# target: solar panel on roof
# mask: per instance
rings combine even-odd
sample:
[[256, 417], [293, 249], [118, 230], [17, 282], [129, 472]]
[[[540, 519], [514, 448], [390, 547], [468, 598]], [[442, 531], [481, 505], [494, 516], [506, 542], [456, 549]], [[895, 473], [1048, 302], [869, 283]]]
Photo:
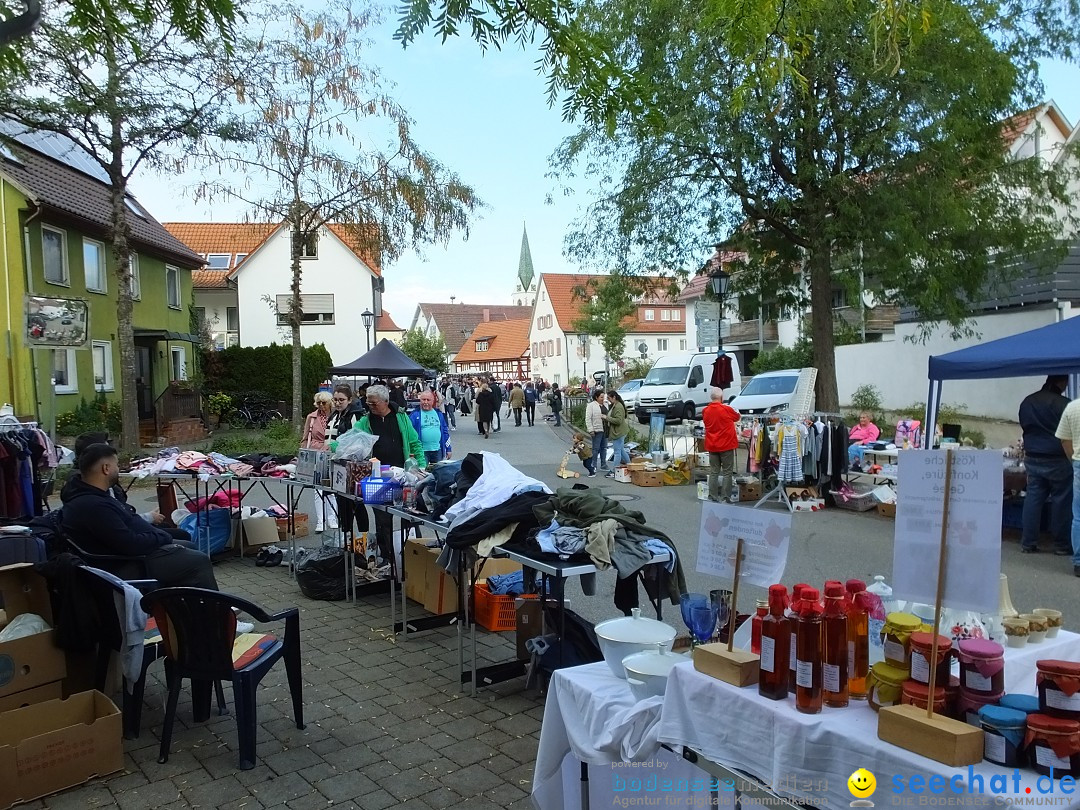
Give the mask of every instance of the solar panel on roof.
[[0, 130], [21, 144], [108, 185], [109, 181], [107, 173], [83, 148], [66, 136], [57, 133], [30, 130], [18, 123], [6, 118], [0, 118]]

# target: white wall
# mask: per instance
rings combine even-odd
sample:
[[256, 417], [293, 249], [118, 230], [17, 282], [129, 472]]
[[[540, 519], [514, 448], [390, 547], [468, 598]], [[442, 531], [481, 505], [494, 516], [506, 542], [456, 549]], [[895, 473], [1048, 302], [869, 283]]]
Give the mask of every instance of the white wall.
[[[333, 324], [309, 324], [301, 327], [301, 342], [306, 346], [323, 342], [335, 364], [347, 363], [366, 352], [366, 336], [360, 317], [361, 312], [374, 307], [371, 270], [333, 234], [324, 229], [320, 236], [317, 259], [302, 259], [301, 292], [305, 294], [334, 294], [335, 319]], [[241, 328], [241, 346], [255, 346], [289, 342], [289, 327], [277, 327], [274, 304], [275, 296], [290, 293], [290, 235], [283, 227], [242, 265], [237, 275], [237, 289]], [[262, 299], [269, 295], [269, 303]]]
[[[903, 339], [916, 333], [916, 324], [900, 323], [896, 324], [896, 340], [892, 342], [859, 344], [839, 347], [835, 350], [839, 401], [846, 404], [858, 386], [869, 383], [879, 388], [885, 409], [894, 409], [926, 401], [928, 390], [928, 362], [930, 357], [1035, 329], [1058, 320], [1058, 309], [1051, 307], [984, 315], [974, 321], [973, 326], [980, 337], [954, 341], [940, 328], [924, 343], [911, 343]], [[970, 415], [1015, 421], [1020, 401], [1041, 386], [1046, 376], [1037, 377], [944, 381], [942, 391], [943, 402], [953, 406], [964, 405]], [[1075, 316], [1080, 312], [1065, 305], [1064, 317]]]
[[227, 332], [227, 307], [238, 307], [237, 291], [233, 289], [225, 289], [205, 290], [195, 289], [193, 293], [193, 306], [198, 307], [203, 307], [205, 311], [205, 319], [212, 334]]

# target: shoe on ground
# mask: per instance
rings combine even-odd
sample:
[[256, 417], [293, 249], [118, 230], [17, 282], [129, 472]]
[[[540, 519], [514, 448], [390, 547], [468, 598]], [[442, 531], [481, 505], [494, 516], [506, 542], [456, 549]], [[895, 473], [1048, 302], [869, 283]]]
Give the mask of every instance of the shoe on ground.
[[596, 477], [596, 473], [594, 472], [590, 472], [587, 476], [588, 478], [592, 478]]
[[255, 560], [255, 565], [258, 567], [264, 567], [269, 559], [270, 553], [267, 547], [259, 550]]
[[1021, 547], [1021, 553], [1025, 554], [1029, 554], [1040, 553], [1040, 549], [1036, 546], [1031, 547]]
[[607, 472], [606, 472], [604, 477], [607, 478], [614, 478], [615, 474], [613, 471], [609, 471]]
[[253, 623], [249, 622], [237, 621], [236, 628], [236, 635], [251, 633], [254, 631], [255, 627]]
[[1072, 556], [1073, 552], [1071, 548], [1069, 549], [1054, 549], [1054, 556]]

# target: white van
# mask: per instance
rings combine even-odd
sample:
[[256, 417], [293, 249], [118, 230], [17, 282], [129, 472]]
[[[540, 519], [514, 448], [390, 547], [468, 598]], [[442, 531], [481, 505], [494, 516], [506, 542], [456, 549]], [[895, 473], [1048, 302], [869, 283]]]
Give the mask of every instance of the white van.
[[[647, 424], [652, 413], [663, 412], [669, 418], [694, 419], [710, 401], [710, 383], [716, 353], [695, 353], [685, 352], [665, 355], [658, 359], [645, 378], [639, 390], [635, 413], [640, 424]], [[728, 355], [732, 365], [733, 381], [730, 388], [725, 389], [725, 395], [735, 395], [741, 390], [741, 375], [737, 359], [734, 355]]]
[[787, 411], [796, 395], [802, 369], [787, 369], [756, 374], [729, 404], [743, 415], [773, 414]]

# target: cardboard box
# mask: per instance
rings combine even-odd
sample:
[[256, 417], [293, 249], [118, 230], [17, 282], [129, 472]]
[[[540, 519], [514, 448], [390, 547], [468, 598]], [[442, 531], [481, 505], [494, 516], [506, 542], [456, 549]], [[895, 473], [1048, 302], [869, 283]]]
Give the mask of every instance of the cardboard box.
[[0, 783], [0, 808], [6, 808], [18, 802], [26, 802], [82, 783], [94, 776], [102, 776], [121, 770], [124, 766], [121, 711], [104, 695], [96, 690], [74, 694], [66, 700], [51, 700], [6, 712], [0, 718], [0, 771], [4, 776]]
[[[64, 679], [66, 675], [66, 662], [64, 652], [55, 646], [54, 631], [50, 630], [21, 638], [0, 643], [0, 698]], [[51, 626], [54, 622], [46, 581], [36, 573], [30, 564], [17, 564], [0, 568], [0, 603], [3, 604], [8, 624], [21, 614], [30, 613], [39, 615]]]
[[277, 524], [274, 518], [268, 516], [242, 519], [241, 523], [245, 545], [250, 546], [274, 544], [279, 541]]
[[739, 502], [756, 500], [760, 499], [762, 494], [761, 485], [757, 480], [752, 482], [739, 484]]
[[56, 681], [19, 692], [13, 693], [4, 697], [0, 697], [0, 713], [50, 700], [63, 698], [62, 681]]
[[331, 461], [331, 487], [333, 491], [344, 494], [356, 495], [357, 483], [363, 478], [371, 475], [371, 461], [349, 461], [341, 459], [336, 459]]
[[625, 466], [615, 467], [615, 481], [622, 483], [631, 483], [631, 471]]
[[543, 613], [542, 604], [539, 599], [525, 599], [519, 598], [515, 600], [516, 612], [516, 640], [517, 656], [519, 660], [528, 660], [532, 657], [525, 648], [526, 641], [543, 634]]
[[404, 551], [405, 594], [410, 599], [420, 604], [424, 604], [429, 569], [435, 562], [436, 557], [432, 556], [423, 541], [413, 540], [406, 540]]
[[632, 473], [635, 471], [644, 471], [649, 467], [649, 463], [643, 460], [633, 460], [625, 467]]
[[[424, 606], [429, 612], [437, 615], [456, 611], [458, 604], [458, 584], [436, 561], [441, 549], [427, 549], [432, 556], [431, 566], [428, 570]], [[521, 569], [520, 563], [507, 559], [484, 558], [477, 563], [479, 577], [485, 579], [492, 575], [512, 573]]]
[[882, 516], [888, 518], [896, 518], [896, 503], [879, 503], [876, 507], [877, 513]]
[[[306, 513], [298, 513], [294, 515], [294, 523], [295, 537], [299, 538], [309, 536], [309, 515]], [[288, 534], [288, 518], [275, 518], [275, 522], [279, 541], [283, 541], [287, 540]]]
[[697, 499], [700, 501], [708, 501], [708, 483], [705, 481], [699, 481], [696, 485], [696, 489]]
[[651, 471], [645, 470], [631, 470], [631, 480], [634, 485], [642, 487], [658, 487], [664, 485], [664, 472], [660, 470], [655, 470]]

